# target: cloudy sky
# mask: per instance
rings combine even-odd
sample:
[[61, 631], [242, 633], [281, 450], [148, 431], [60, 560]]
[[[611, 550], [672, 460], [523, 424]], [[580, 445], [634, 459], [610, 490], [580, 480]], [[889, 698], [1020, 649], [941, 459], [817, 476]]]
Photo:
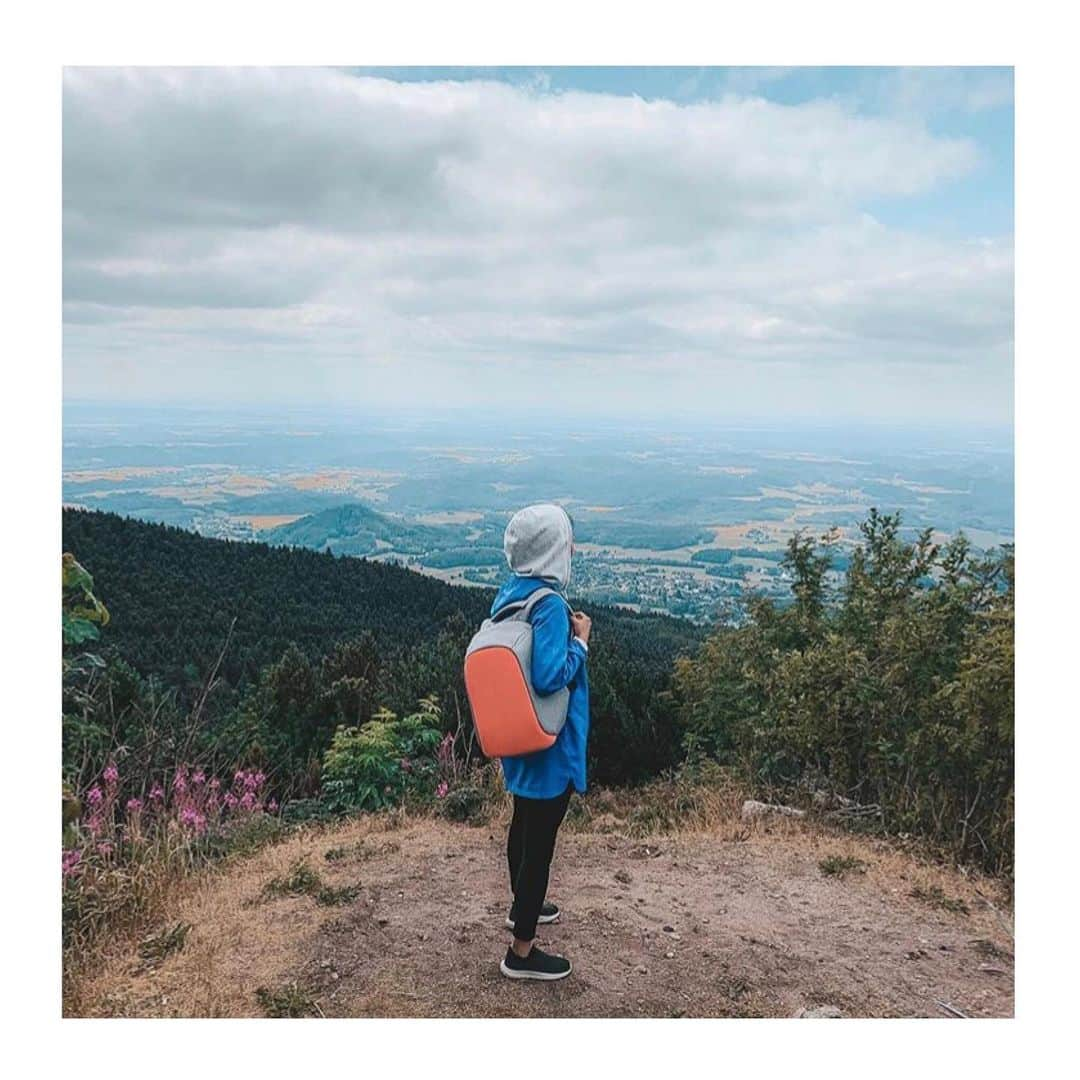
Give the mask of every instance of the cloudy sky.
[[63, 102], [65, 400], [506, 408], [537, 399], [567, 412], [1011, 423], [1013, 342], [1013, 79], [1009, 69], [96, 69], [66, 69]]

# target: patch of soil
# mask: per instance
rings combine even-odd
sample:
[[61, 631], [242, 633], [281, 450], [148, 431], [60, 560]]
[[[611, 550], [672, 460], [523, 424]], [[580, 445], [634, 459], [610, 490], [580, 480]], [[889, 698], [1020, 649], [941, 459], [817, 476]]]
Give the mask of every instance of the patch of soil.
[[[96, 1016], [259, 1016], [258, 988], [300, 987], [324, 1016], [537, 1017], [662, 1017], [791, 1016], [803, 1009], [832, 1006], [846, 1016], [919, 1017], [1001, 1017], [1013, 1014], [1013, 943], [1003, 915], [966, 879], [865, 841], [817, 835], [811, 830], [754, 831], [737, 843], [719, 833], [667, 835], [647, 843], [610, 833], [561, 833], [549, 893], [563, 910], [561, 921], [540, 928], [542, 947], [568, 956], [575, 966], [571, 978], [552, 984], [514, 983], [501, 976], [498, 965], [510, 938], [503, 924], [509, 905], [503, 829], [418, 820], [384, 837], [371, 819], [359, 819], [331, 832], [290, 839], [227, 873], [211, 877], [173, 916], [193, 925], [184, 947], [148, 973], [123, 954], [112, 958], [84, 999], [96, 1001]], [[305, 856], [330, 886], [360, 885], [355, 901], [340, 908], [321, 907], [305, 896], [253, 903], [266, 879]], [[969, 913], [935, 909], [910, 896], [914, 886], [932, 884], [967, 903]], [[820, 871], [823, 856], [854, 854], [867, 863], [867, 873], [836, 878]], [[345, 851], [327, 862], [326, 851]]]

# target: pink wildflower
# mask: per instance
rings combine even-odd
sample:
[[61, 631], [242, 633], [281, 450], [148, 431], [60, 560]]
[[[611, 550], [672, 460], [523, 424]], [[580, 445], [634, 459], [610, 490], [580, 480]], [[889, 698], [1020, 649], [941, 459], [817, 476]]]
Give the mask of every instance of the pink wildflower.
[[448, 794], [449, 786], [446, 781], [441, 781], [435, 791], [436, 798], [442, 799]]
[[105, 769], [103, 773], [103, 778], [107, 784], [114, 785], [119, 781], [119, 772], [115, 763], [110, 763]]
[[274, 799], [272, 797], [267, 805], [267, 810], [271, 813], [275, 813], [278, 808], [278, 802]]
[[62, 871], [64, 877], [69, 877], [77, 871], [82, 858], [82, 851], [75, 849], [63, 851], [62, 856]]
[[152, 788], [149, 794], [150, 799], [155, 802], [161, 802], [164, 798], [165, 794], [163, 789], [160, 784], [155, 784]]
[[141, 799], [137, 798], [130, 798], [126, 804], [126, 809], [129, 814], [138, 814], [142, 809], [143, 804]]
[[104, 857], [110, 856], [113, 852], [113, 844], [108, 841], [102, 841], [97, 844], [97, 852]]
[[437, 758], [440, 764], [448, 764], [453, 755], [454, 736], [448, 732], [440, 742], [437, 751]]
[[87, 794], [87, 802], [92, 806], [97, 806], [101, 804], [103, 800], [103, 793], [99, 787], [95, 785]]
[[180, 818], [181, 824], [186, 827], [194, 830], [197, 834], [201, 834], [205, 830], [206, 824], [205, 816], [200, 813], [193, 807], [188, 806], [181, 811]]
[[203, 784], [205, 780], [205, 773], [201, 770], [196, 771], [192, 778], [192, 783], [197, 786], [199, 786]]

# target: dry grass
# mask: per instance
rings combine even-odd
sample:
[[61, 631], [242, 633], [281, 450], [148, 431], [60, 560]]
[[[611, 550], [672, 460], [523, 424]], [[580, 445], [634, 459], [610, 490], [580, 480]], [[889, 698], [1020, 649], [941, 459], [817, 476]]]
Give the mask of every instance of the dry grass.
[[[331, 838], [336, 845], [356, 843], [387, 823], [380, 817], [353, 820], [332, 833], [318, 828], [298, 830], [286, 839], [230, 866], [226, 872], [207, 871], [177, 885], [172, 900], [175, 919], [191, 925], [183, 950], [174, 956], [168, 969], [156, 974], [153, 1000], [129, 1001], [120, 991], [131, 981], [131, 941], [120, 934], [97, 958], [93, 969], [82, 968], [65, 1005], [65, 1015], [113, 1015], [118, 1007], [122, 1015], [233, 1016], [251, 1015], [258, 989], [278, 987], [277, 974], [298, 964], [303, 958], [306, 933], [333, 916], [334, 907], [312, 907], [306, 895], [285, 895], [271, 903], [262, 902], [268, 884], [289, 879], [298, 863], [320, 859]], [[331, 886], [344, 886], [352, 883], [328, 870]]]
[[[158, 931], [187, 924], [183, 942], [159, 967], [137, 976], [137, 936], [120, 932], [94, 955], [94, 963], [73, 969], [66, 980], [65, 1015], [189, 1016], [318, 1015], [320, 991], [303, 980], [328, 933], [342, 920], [368, 918], [398, 901], [384, 894], [381, 907], [371, 908], [371, 893], [344, 892], [369, 883], [366, 867], [378, 864], [380, 873], [413, 871], [414, 834], [425, 836], [435, 830], [462, 826], [432, 822], [430, 813], [399, 808], [326, 826], [305, 826], [227, 867], [164, 883], [157, 899]], [[1007, 884], [961, 871], [884, 839], [857, 835], [818, 820], [779, 818], [743, 823], [739, 817], [745, 791], [719, 774], [703, 778], [662, 779], [636, 789], [595, 789], [571, 802], [565, 829], [592, 850], [598, 844], [616, 845], [630, 863], [611, 865], [611, 878], [619, 889], [655, 873], [676, 842], [729, 853], [731, 858], [768, 859], [772, 867], [810, 867], [821, 882], [843, 878], [841, 889], [887, 898], [896, 909], [942, 920], [982, 942], [986, 956], [1004, 955], [1006, 941], [989, 942], [987, 929], [995, 923], [1011, 936]], [[460, 835], [499, 835], [510, 819], [511, 801], [487, 776], [480, 785], [484, 793], [483, 829], [468, 828]], [[343, 908], [314, 903], [320, 890], [350, 898]], [[297, 867], [309, 868], [303, 877], [311, 888], [275, 888], [275, 884], [297, 880]], [[378, 985], [372, 985], [365, 1008], [377, 1010]]]

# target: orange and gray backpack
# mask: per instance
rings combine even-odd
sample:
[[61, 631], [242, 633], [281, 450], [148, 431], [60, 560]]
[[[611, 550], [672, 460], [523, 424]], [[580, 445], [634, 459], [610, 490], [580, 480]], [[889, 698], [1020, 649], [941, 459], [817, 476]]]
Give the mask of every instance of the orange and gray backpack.
[[483, 622], [466, 650], [464, 669], [466, 690], [481, 750], [488, 757], [515, 757], [545, 749], [553, 745], [566, 720], [570, 692], [567, 687], [542, 696], [532, 687], [531, 668], [533, 633], [530, 616], [537, 602], [548, 595], [559, 595], [553, 588], [541, 587], [522, 600], [508, 603]]

